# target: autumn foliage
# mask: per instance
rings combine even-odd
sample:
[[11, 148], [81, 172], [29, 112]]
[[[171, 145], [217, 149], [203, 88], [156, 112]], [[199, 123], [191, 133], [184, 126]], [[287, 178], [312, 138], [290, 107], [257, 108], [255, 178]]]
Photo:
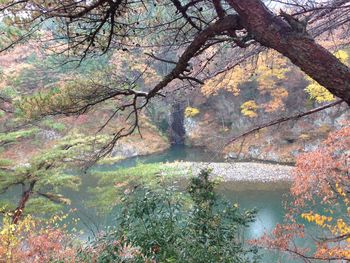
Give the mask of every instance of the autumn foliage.
[[[315, 81], [309, 77], [307, 77], [308, 82], [309, 80], [309, 84], [306, 88], [305, 91], [309, 94], [310, 98], [315, 100], [318, 102], [325, 102], [334, 100], [335, 98], [328, 90]], [[347, 65], [348, 65], [348, 62], [349, 56], [347, 52], [343, 50], [338, 50], [340, 51], [335, 52], [335, 56], [343, 63]]]
[[[271, 235], [266, 235], [259, 240], [253, 242], [269, 248], [281, 250], [307, 259], [324, 260], [350, 260], [350, 164], [350, 127], [348, 126], [330, 134], [324, 142], [323, 146], [312, 152], [303, 154], [298, 157], [295, 170], [293, 184], [291, 188], [292, 201], [285, 216], [286, 224], [278, 225]], [[295, 245], [296, 238], [306, 238], [307, 235], [312, 237], [311, 240], [314, 240], [314, 248], [303, 248]], [[310, 224], [316, 228], [315, 233], [307, 233], [304, 227], [305, 224]]]
[[58, 227], [58, 224], [65, 216], [54, 216], [49, 220], [38, 220], [29, 215], [15, 224], [12, 223], [11, 217], [7, 216], [4, 217], [0, 231], [0, 262], [24, 262], [32, 263], [53, 262], [75, 262], [75, 251], [69, 244], [70, 238], [64, 228]]
[[[232, 93], [235, 96], [239, 96], [242, 87], [249, 82], [255, 82], [258, 86], [257, 91], [260, 97], [265, 96], [269, 99], [264, 102], [259, 104], [254, 100], [247, 100], [241, 106], [241, 112], [243, 116], [253, 118], [258, 116], [258, 111], [267, 113], [276, 112], [284, 109], [286, 101], [289, 95], [288, 90], [287, 83], [292, 83], [292, 78], [300, 71], [294, 66], [286, 58], [274, 51], [269, 51], [256, 57], [257, 58], [250, 62], [241, 63], [229, 70], [219, 74], [210, 79], [202, 86], [201, 91], [205, 96], [210, 96], [217, 95], [220, 90], [225, 90]], [[327, 89], [305, 74], [301, 73], [308, 84], [304, 89], [310, 100], [320, 103], [329, 102], [336, 99]], [[339, 50], [333, 54], [344, 64], [348, 65], [349, 56], [346, 50]]]
[[201, 89], [202, 93], [207, 96], [213, 95], [217, 94], [220, 89], [223, 89], [233, 93], [233, 95], [238, 96], [240, 92], [240, 86], [245, 83], [255, 81], [258, 85], [258, 92], [262, 95], [267, 94], [272, 98], [261, 105], [257, 105], [255, 101], [249, 100], [242, 104], [241, 111], [244, 116], [251, 117], [257, 117], [256, 111], [260, 108], [267, 112], [274, 112], [284, 108], [284, 101], [288, 96], [288, 92], [285, 87], [282, 86], [282, 80], [287, 78], [285, 77], [292, 67], [285, 58], [275, 52], [267, 52], [266, 54], [258, 56], [255, 62], [243, 63], [226, 72], [217, 75], [206, 82]]

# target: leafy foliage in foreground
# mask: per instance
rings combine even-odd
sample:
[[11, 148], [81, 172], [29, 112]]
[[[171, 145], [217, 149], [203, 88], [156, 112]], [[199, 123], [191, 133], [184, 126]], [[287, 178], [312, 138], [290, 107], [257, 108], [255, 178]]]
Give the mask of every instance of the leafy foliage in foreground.
[[255, 218], [256, 210], [241, 211], [236, 204], [232, 204], [221, 198], [214, 192], [214, 183], [209, 180], [209, 171], [202, 171], [198, 178], [192, 178], [187, 193], [175, 191], [174, 187], [161, 187], [157, 189], [139, 186], [131, 192], [126, 194], [120, 207], [121, 215], [118, 219], [117, 228], [100, 237], [89, 247], [81, 253], [82, 261], [87, 262], [149, 262], [153, 260], [157, 262], [206, 262], [252, 262], [258, 259], [257, 252], [254, 248], [245, 247], [243, 238], [240, 234]]
[[5, 215], [3, 218], [0, 230], [0, 262], [42, 263], [43, 262], [75, 262], [75, 251], [70, 241], [72, 241], [72, 236], [67, 234], [67, 229], [60, 227], [56, 224], [65, 219], [65, 215], [56, 215], [48, 220], [38, 220], [29, 215], [24, 217], [16, 224], [12, 224], [12, 219], [10, 215]]
[[[302, 257], [305, 261], [310, 262], [313, 260], [316, 262], [323, 261], [348, 262], [350, 258], [350, 185], [349, 181], [350, 169], [349, 163], [350, 135], [350, 127], [348, 126], [335, 132], [331, 133], [321, 148], [314, 151], [300, 155], [297, 160], [294, 180], [291, 189], [292, 201], [289, 207], [289, 211], [285, 216], [286, 220], [286, 224], [278, 225], [270, 236], [265, 236], [259, 240], [260, 244], [268, 248], [277, 249]], [[311, 234], [311, 242], [314, 244], [315, 250], [310, 249], [310, 243], [307, 248], [295, 245], [295, 240], [301, 238], [305, 239], [309, 237], [307, 234]], [[306, 222], [312, 223], [315, 227], [316, 231], [316, 235], [309, 233], [305, 228]]]

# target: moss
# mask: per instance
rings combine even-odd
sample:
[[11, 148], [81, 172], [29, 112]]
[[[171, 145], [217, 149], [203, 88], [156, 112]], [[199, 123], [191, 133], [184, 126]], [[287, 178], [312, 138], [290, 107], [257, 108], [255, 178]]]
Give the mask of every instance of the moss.
[[32, 128], [34, 129], [20, 130], [18, 131], [1, 134], [0, 135], [0, 141], [3, 143], [9, 143], [17, 141], [17, 140], [30, 137], [36, 134], [39, 130], [38, 128]]
[[103, 214], [111, 211], [115, 204], [119, 202], [121, 197], [124, 192], [137, 187], [140, 185], [147, 185], [150, 187], [156, 187], [160, 181], [165, 182], [172, 182], [178, 175], [175, 167], [170, 167], [163, 163], [158, 163], [144, 164], [140, 163], [135, 166], [130, 168], [122, 168], [107, 172], [96, 171], [92, 173], [98, 180], [98, 186], [89, 189], [91, 195], [91, 199], [86, 201], [88, 206], [96, 208], [98, 212]]
[[43, 122], [43, 125], [50, 129], [56, 130], [56, 131], [60, 132], [64, 131], [64, 130], [66, 127], [65, 128], [65, 124], [58, 122], [57, 121], [57, 120], [48, 119]]
[[0, 159], [0, 167], [8, 167], [12, 166], [13, 163], [12, 160], [6, 159]]

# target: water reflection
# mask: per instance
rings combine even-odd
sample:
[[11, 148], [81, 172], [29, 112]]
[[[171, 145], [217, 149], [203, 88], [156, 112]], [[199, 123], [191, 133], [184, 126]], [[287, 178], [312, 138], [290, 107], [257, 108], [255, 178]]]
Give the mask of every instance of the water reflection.
[[287, 192], [288, 194], [289, 184], [281, 182], [279, 183], [247, 183], [227, 182], [219, 187], [219, 191], [232, 202], [237, 202], [241, 208], [248, 209], [258, 208], [257, 220], [253, 223], [250, 226], [246, 233], [246, 237], [250, 239], [261, 237], [265, 232], [269, 232], [275, 227], [277, 223], [281, 223], [283, 221], [284, 209], [281, 201], [288, 199]]
[[270, 209], [260, 209], [257, 218], [255, 222], [251, 224], [247, 232], [247, 238], [252, 239], [261, 237], [264, 233], [269, 232], [275, 227], [278, 222], [279, 218], [277, 214], [274, 210], [269, 208]]

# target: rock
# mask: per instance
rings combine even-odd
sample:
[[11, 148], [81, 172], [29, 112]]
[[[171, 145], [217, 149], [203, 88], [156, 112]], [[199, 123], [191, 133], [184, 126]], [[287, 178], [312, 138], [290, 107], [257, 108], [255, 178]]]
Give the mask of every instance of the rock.
[[293, 157], [296, 157], [300, 154], [299, 150], [295, 149], [297, 150], [293, 150], [290, 152]]
[[280, 161], [280, 158], [277, 153], [271, 151], [267, 153], [266, 156], [266, 160], [272, 161], [276, 161], [276, 162]]
[[345, 112], [334, 120], [334, 125], [336, 129], [340, 129], [344, 124], [347, 120], [348, 122], [350, 118], [350, 114], [349, 112]]
[[194, 129], [196, 126], [196, 122], [194, 118], [188, 117], [184, 119], [184, 125], [186, 133], [190, 133], [192, 129]]
[[254, 146], [249, 146], [248, 150], [248, 154], [252, 157], [250, 158], [258, 159], [261, 154], [261, 149], [259, 147], [252, 145]]
[[38, 133], [38, 137], [42, 140], [54, 140], [58, 139], [62, 137], [59, 133], [53, 130], [43, 130]]
[[329, 125], [330, 127], [333, 123], [331, 116], [322, 114], [319, 119], [318, 117], [314, 122], [314, 125], [316, 125], [320, 127], [324, 125]]
[[119, 143], [113, 148], [112, 153], [111, 152], [112, 157], [119, 157], [119, 156], [123, 158], [127, 158], [134, 157], [138, 155], [140, 155], [139, 154], [136, 149], [135, 149], [131, 146], [127, 144], [123, 144]]
[[305, 144], [304, 149], [305, 152], [309, 152], [314, 151], [318, 148], [318, 144], [314, 144], [313, 142], [313, 144], [307, 143], [309, 144]]
[[233, 159], [237, 159], [238, 158], [238, 154], [234, 152], [229, 152], [227, 155], [228, 158]]
[[[237, 140], [237, 142], [225, 147], [221, 147], [226, 141], [239, 135], [243, 134], [249, 130], [258, 127], [284, 116], [292, 116], [298, 113], [307, 111], [314, 107], [320, 106], [320, 104], [310, 102], [308, 97], [304, 90], [307, 83], [301, 76], [295, 73], [298, 78], [292, 81], [297, 81], [291, 85], [288, 80], [284, 82], [289, 88], [293, 88], [293, 94], [289, 94], [283, 109], [282, 108], [272, 112], [258, 112], [258, 118], [251, 118], [243, 117], [241, 111], [241, 106], [245, 101], [253, 99], [260, 105], [264, 105], [271, 100], [269, 93], [261, 94], [255, 98], [252, 97], [258, 87], [253, 83], [246, 83], [242, 87], [240, 96], [234, 96], [232, 92], [221, 90], [213, 96], [206, 97], [202, 94], [195, 92], [187, 98], [188, 104], [201, 109], [201, 114], [194, 119], [190, 118], [185, 118], [186, 141], [191, 142], [191, 145], [198, 145], [206, 147], [213, 151], [224, 152], [231, 159], [236, 159], [238, 150], [240, 143], [244, 140]], [[272, 127], [262, 129], [258, 132], [245, 137], [244, 143], [242, 143], [240, 158], [248, 159], [255, 158], [262, 160], [282, 162], [287, 160], [293, 162], [299, 153], [304, 152], [304, 147], [307, 142], [305, 149], [308, 152], [320, 146], [329, 133], [344, 126], [344, 122], [350, 119], [350, 109], [344, 104], [300, 118], [276, 125]], [[297, 111], [295, 105], [299, 105]]]

